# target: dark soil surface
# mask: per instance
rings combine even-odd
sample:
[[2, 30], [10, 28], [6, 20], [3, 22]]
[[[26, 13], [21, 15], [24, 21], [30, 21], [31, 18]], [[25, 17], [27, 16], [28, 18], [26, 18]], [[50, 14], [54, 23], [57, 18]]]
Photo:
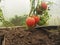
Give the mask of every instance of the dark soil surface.
[[5, 45], [60, 45], [60, 32], [58, 31], [48, 31], [44, 29], [37, 30], [37, 29], [28, 30], [24, 30], [24, 28], [13, 28], [9, 30], [5, 35]]

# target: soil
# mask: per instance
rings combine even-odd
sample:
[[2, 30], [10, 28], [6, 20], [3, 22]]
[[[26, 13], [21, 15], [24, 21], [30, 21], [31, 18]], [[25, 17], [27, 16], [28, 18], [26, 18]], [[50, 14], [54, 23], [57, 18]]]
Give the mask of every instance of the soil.
[[40, 30], [34, 29], [25, 30], [24, 28], [11, 28], [13, 29], [9, 29], [9, 30], [5, 35], [5, 45], [60, 45], [60, 32], [58, 31], [50, 31], [43, 29], [38, 29]]

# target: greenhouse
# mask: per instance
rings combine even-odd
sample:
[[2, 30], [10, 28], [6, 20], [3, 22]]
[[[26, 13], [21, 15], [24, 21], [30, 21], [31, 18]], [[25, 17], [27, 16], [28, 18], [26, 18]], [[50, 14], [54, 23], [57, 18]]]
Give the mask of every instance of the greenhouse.
[[60, 0], [0, 0], [0, 45], [60, 45]]

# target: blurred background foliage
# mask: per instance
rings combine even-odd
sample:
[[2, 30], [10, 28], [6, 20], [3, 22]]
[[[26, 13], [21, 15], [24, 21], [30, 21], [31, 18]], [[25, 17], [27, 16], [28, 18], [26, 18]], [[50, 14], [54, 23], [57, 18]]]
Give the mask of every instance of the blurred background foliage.
[[0, 10], [0, 22], [2, 22], [2, 25], [1, 26], [9, 27], [12, 26], [22, 26], [26, 25], [25, 22], [27, 15], [21, 16], [19, 16], [15, 15], [15, 17], [10, 19], [11, 20], [7, 21], [5, 20], [1, 9]]
[[16, 26], [20, 25], [19, 26], [25, 25], [25, 21], [27, 17], [27, 15], [22, 16], [18, 16], [16, 15], [15, 17], [10, 20], [10, 22]]

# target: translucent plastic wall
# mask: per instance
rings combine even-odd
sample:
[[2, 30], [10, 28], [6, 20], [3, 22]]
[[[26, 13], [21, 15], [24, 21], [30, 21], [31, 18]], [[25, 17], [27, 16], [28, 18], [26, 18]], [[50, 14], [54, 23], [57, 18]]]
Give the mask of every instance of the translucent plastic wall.
[[[21, 16], [25, 14], [29, 14], [31, 6], [30, 1], [31, 0], [1, 0], [0, 5], [1, 8], [3, 12], [3, 14], [6, 20], [8, 20], [16, 15]], [[50, 6], [50, 9], [49, 14], [51, 15], [49, 20], [48, 21], [48, 25], [60, 25], [60, 0], [42, 0], [47, 2], [48, 1], [54, 2], [54, 4]]]

